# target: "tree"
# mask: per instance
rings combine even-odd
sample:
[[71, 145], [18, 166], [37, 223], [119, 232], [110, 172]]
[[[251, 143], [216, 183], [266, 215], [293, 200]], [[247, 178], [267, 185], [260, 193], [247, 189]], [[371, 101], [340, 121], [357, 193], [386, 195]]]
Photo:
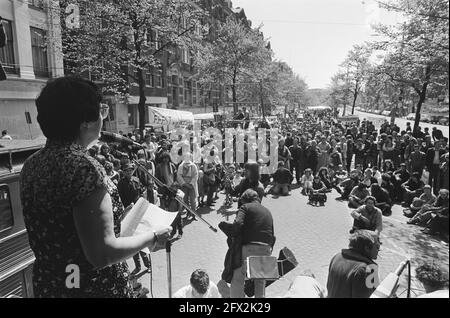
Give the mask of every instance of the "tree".
[[329, 97], [331, 104], [334, 108], [338, 108], [343, 104], [343, 117], [346, 113], [346, 107], [349, 102], [349, 98], [351, 93], [351, 84], [349, 78], [349, 70], [345, 69], [345, 70], [340, 69], [331, 79], [331, 82], [329, 88], [330, 93]]
[[[80, 27], [75, 29], [68, 28], [62, 20], [63, 52], [65, 56], [65, 66], [68, 73], [81, 75], [89, 73], [101, 81], [105, 90], [113, 94], [117, 93], [124, 94], [129, 93], [133, 83], [137, 83], [139, 98], [138, 106], [139, 118], [139, 127], [141, 131], [145, 128], [146, 80], [146, 74], [152, 71], [161, 72], [161, 60], [165, 51], [182, 47], [188, 50], [200, 50], [202, 35], [199, 31], [199, 22], [205, 13], [189, 0], [99, 0], [93, 1], [79, 0], [81, 20]], [[72, 1], [68, 0], [60, 0], [60, 10]]]
[[[369, 58], [371, 53], [369, 48], [364, 45], [355, 45], [348, 53], [347, 57], [341, 65], [342, 68], [345, 69], [345, 80], [349, 90], [352, 97], [352, 116], [354, 113], [355, 107], [357, 99], [360, 93], [364, 86], [369, 66]], [[345, 114], [345, 108], [344, 111]]]
[[268, 46], [267, 42], [258, 28], [252, 29], [231, 17], [224, 23], [219, 23], [215, 38], [206, 50], [197, 59], [197, 64], [199, 68], [199, 73], [202, 77], [199, 81], [204, 82], [220, 83], [231, 87], [234, 112], [237, 112], [238, 91], [240, 82], [249, 82], [258, 83], [263, 77], [264, 71], [271, 59], [272, 53]]
[[378, 68], [377, 73], [386, 75], [393, 81], [411, 87], [418, 97], [414, 127], [414, 131], [418, 130], [422, 106], [427, 97], [427, 90], [431, 87], [440, 87], [448, 90], [448, 86], [449, 47], [448, 42], [449, 20], [449, 2], [445, 0], [418, 0], [414, 1], [399, 0], [380, 4], [389, 10], [402, 11], [407, 21], [393, 27], [380, 25], [375, 29], [387, 39], [374, 43], [374, 48], [385, 50], [387, 53], [382, 64]]

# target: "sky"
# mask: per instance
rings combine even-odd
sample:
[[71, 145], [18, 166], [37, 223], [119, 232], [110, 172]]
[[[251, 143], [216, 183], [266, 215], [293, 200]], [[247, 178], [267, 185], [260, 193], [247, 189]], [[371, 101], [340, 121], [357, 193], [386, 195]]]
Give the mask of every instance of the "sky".
[[262, 30], [265, 36], [270, 42], [275, 55], [275, 59], [287, 62], [300, 77], [304, 79], [310, 88], [325, 88], [329, 85], [332, 75], [337, 72], [342, 62], [353, 45], [376, 39], [375, 34], [370, 25], [374, 23], [392, 24], [401, 21], [399, 14], [393, 13], [380, 8], [375, 0], [233, 0], [233, 8], [242, 7], [248, 19], [252, 21], [252, 26], [256, 27], [262, 23]]

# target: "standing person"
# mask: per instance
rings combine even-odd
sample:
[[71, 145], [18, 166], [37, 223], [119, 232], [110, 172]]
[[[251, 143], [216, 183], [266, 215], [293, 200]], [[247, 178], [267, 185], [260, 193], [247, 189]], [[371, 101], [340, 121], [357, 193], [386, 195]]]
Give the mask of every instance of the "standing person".
[[354, 149], [355, 157], [355, 168], [357, 165], [361, 165], [364, 170], [366, 167], [366, 154], [367, 149], [365, 148], [366, 146], [363, 142], [362, 138], [359, 138]]
[[426, 155], [426, 165], [429, 172], [429, 184], [432, 186], [434, 195], [437, 195], [439, 191], [439, 185], [440, 177], [439, 179], [440, 165], [440, 160], [441, 156], [445, 153], [445, 150], [441, 148], [439, 140], [434, 144], [434, 148], [428, 148]]
[[355, 145], [354, 147], [353, 137], [351, 135], [347, 135], [347, 146], [346, 163], [346, 167], [347, 171], [351, 171], [351, 165], [353, 158]]
[[[123, 170], [124, 175], [118, 184], [118, 188], [120, 197], [124, 205], [127, 207], [137, 202], [139, 198], [142, 194], [142, 185], [137, 177], [133, 176], [134, 170], [135, 172], [134, 166], [130, 163], [124, 165]], [[131, 274], [134, 275], [141, 271], [141, 265], [139, 255], [142, 259], [145, 267], [150, 268], [150, 263], [147, 254], [140, 250], [138, 254], [137, 252], [133, 257], [135, 268]]]
[[[380, 246], [379, 237], [374, 232], [366, 230], [357, 230], [350, 236], [348, 249], [344, 249], [333, 257], [330, 263], [327, 284], [327, 288], [328, 298], [369, 298], [377, 287], [370, 285], [366, 282], [378, 282], [378, 265], [373, 261], [377, 259]], [[373, 281], [369, 276], [375, 275]]]
[[[66, 297], [90, 298], [97, 297], [131, 297], [131, 287], [126, 260], [141, 250], [158, 242], [164, 243], [169, 237], [171, 228], [158, 228], [152, 233], [146, 233], [130, 237], [120, 237], [121, 227], [120, 223], [125, 211], [116, 187], [106, 175], [104, 168], [93, 158], [86, 153], [86, 149], [99, 138], [103, 120], [107, 117], [108, 108], [99, 106], [102, 99], [99, 88], [92, 81], [71, 77], [63, 77], [49, 80], [36, 100], [38, 122], [47, 140], [45, 147], [26, 160], [21, 173], [21, 199], [25, 224], [27, 229], [28, 239], [36, 259], [33, 265], [33, 286], [34, 296], [39, 298]], [[67, 266], [77, 264], [80, 278], [80, 288], [67, 288]]]
[[439, 141], [444, 138], [443, 134], [441, 130], [437, 129], [437, 127], [433, 127], [432, 130], [432, 137], [434, 142]]
[[135, 168], [133, 164], [127, 163], [122, 167], [123, 171], [123, 175], [122, 179], [118, 182], [118, 188], [121, 199], [124, 206], [128, 206], [137, 202], [139, 198], [142, 194], [142, 186], [138, 178], [133, 175]]
[[366, 166], [372, 168], [375, 166], [377, 166], [378, 160], [378, 151], [377, 144], [375, 143], [372, 135], [370, 135], [368, 139], [368, 143], [366, 145], [367, 149], [366, 154]]
[[[234, 270], [231, 283], [230, 298], [244, 298], [244, 286], [246, 269], [245, 262], [249, 256], [270, 256], [275, 242], [274, 230], [272, 214], [268, 209], [261, 205], [259, 195], [253, 189], [247, 189], [240, 198], [242, 204], [237, 213], [236, 218], [233, 224], [232, 232], [233, 238], [241, 238], [242, 250], [242, 266]], [[255, 282], [255, 298], [262, 298], [264, 295], [265, 281], [259, 280]]]
[[[181, 189], [184, 193], [184, 202], [190, 207], [192, 211], [196, 211], [196, 201], [198, 194], [198, 168], [192, 160], [192, 156], [190, 153], [186, 153], [183, 160], [178, 168], [177, 175], [177, 179], [178, 183], [181, 187]], [[186, 213], [184, 213], [182, 217], [187, 217]]]
[[295, 168], [295, 176], [297, 184], [301, 183], [300, 182], [300, 179], [303, 173], [303, 171], [301, 168], [301, 163], [302, 151], [301, 147], [298, 146], [299, 141], [297, 137], [293, 139], [293, 144], [289, 148], [290, 154], [291, 152], [292, 159], [290, 163], [290, 170], [292, 175]]
[[[167, 211], [172, 212], [177, 212], [180, 210], [178, 201], [174, 200], [174, 196], [178, 189], [178, 183], [176, 182], [177, 176], [177, 169], [175, 165], [171, 160], [169, 152], [163, 152], [160, 157], [161, 161], [155, 168], [155, 177], [167, 187], [159, 187], [157, 192], [161, 195], [160, 204], [161, 208]], [[178, 231], [178, 238], [181, 238], [183, 234], [183, 224], [181, 214], [178, 214], [173, 223], [173, 227], [172, 236]]]
[[155, 159], [155, 155], [157, 148], [156, 146], [151, 139], [151, 135], [150, 134], [146, 134], [144, 137], [144, 141], [142, 144], [143, 147], [146, 153], [146, 159], [154, 161]]
[[426, 162], [426, 154], [420, 151], [420, 148], [418, 144], [414, 145], [414, 151], [410, 154], [409, 159], [409, 163], [410, 171], [411, 173], [418, 172], [420, 177], [421, 175], [422, 177], [423, 169], [425, 168]]
[[317, 170], [321, 168], [322, 167], [328, 167], [329, 161], [329, 156], [331, 152], [331, 146], [327, 141], [327, 137], [323, 136], [322, 135], [320, 143], [318, 144], [319, 154], [317, 166]]
[[319, 154], [319, 150], [317, 148], [317, 143], [315, 140], [311, 140], [310, 145], [307, 150], [306, 155], [307, 161], [306, 168], [310, 168], [313, 172], [313, 174], [316, 174], [318, 163]]
[[203, 184], [206, 185], [207, 202], [206, 203], [207, 206], [212, 206], [213, 204], [213, 197], [217, 187], [216, 182], [216, 167], [214, 163], [212, 162], [207, 162], [209, 163], [205, 163], [204, 167]]
[[283, 161], [285, 165], [286, 168], [290, 170], [290, 161], [292, 158], [291, 154], [288, 148], [288, 147], [285, 146], [285, 140], [286, 139], [282, 138], [279, 140], [278, 159], [279, 161]]

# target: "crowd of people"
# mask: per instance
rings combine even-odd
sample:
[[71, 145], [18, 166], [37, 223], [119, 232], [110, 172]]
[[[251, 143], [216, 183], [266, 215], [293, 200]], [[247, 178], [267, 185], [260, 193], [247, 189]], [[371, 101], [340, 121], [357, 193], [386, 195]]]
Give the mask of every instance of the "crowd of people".
[[[255, 190], [259, 204], [268, 193], [276, 197], [289, 195], [293, 188], [301, 188], [300, 193], [308, 197], [308, 204], [315, 206], [324, 206], [327, 201], [327, 194], [335, 190], [341, 195], [336, 200], [347, 200], [354, 221], [350, 233], [357, 236], [356, 240], [365, 240], [376, 247], [382, 228], [382, 218], [391, 215], [393, 204], [401, 204], [404, 208], [404, 215], [410, 218], [409, 224], [423, 225], [425, 233], [448, 235], [448, 141], [439, 130], [412, 133], [409, 125], [403, 132], [398, 126], [384, 122], [378, 131], [372, 122], [365, 120], [345, 124], [336, 120], [330, 112], [305, 113], [302, 119], [282, 119], [271, 128], [278, 128], [278, 167], [274, 174], [264, 174], [261, 168], [265, 165], [261, 159], [243, 164], [223, 164], [223, 155], [213, 146], [207, 148], [215, 158], [209, 161], [202, 158], [200, 162], [194, 163], [192, 153], [185, 153], [182, 162], [177, 165], [171, 161], [170, 151], [173, 143], [169, 139], [169, 135], [156, 136], [153, 132], [146, 133], [142, 139], [138, 131], [124, 136], [142, 144], [142, 148], [135, 148], [131, 146], [102, 144], [99, 148], [91, 148], [92, 155], [104, 165], [107, 171], [117, 183], [123, 203], [127, 206], [146, 192], [147, 200], [171, 211], [181, 211], [183, 216], [177, 221], [174, 231], [178, 228], [180, 238], [185, 222], [196, 218], [185, 211], [152, 183], [147, 176], [131, 163], [129, 159], [136, 159], [168, 187], [174, 187], [183, 190], [185, 203], [194, 211], [204, 206], [213, 207], [222, 189], [225, 196], [224, 206], [229, 208], [236, 200], [240, 209], [244, 204], [242, 196], [248, 189]], [[243, 296], [243, 281], [239, 280], [239, 288], [232, 287], [232, 294], [239, 297]], [[244, 109], [241, 113], [242, 127], [248, 126], [248, 112]], [[365, 229], [375, 234], [378, 239], [371, 238], [371, 234], [361, 234]], [[207, 126], [223, 130], [223, 126], [211, 123]], [[136, 270], [140, 270], [138, 256], [135, 256]], [[252, 146], [244, 137], [245, 150]], [[206, 139], [200, 146], [206, 146], [211, 140]], [[243, 275], [239, 271], [234, 280]]]
[[[278, 129], [277, 170], [269, 173], [262, 158], [249, 159], [249, 150], [256, 145], [248, 136], [243, 137], [244, 163], [224, 163], [225, 146], [221, 154], [208, 135], [198, 146], [205, 146], [200, 160], [195, 161], [193, 147], [187, 138], [187, 151], [176, 151], [183, 160], [174, 163], [171, 136], [157, 134], [151, 131], [123, 134], [135, 143], [96, 142], [109, 111], [107, 105], [101, 103], [101, 92], [93, 82], [77, 78], [64, 77], [49, 81], [36, 101], [39, 125], [47, 139], [45, 147], [26, 161], [21, 174], [21, 196], [24, 218], [31, 246], [36, 258], [33, 271], [35, 297], [131, 297], [132, 293], [126, 260], [133, 256], [135, 267], [131, 277], [141, 271], [140, 258], [146, 267], [152, 266], [142, 249], [171, 241], [183, 235], [183, 227], [198, 217], [197, 209], [206, 206], [212, 207], [223, 189], [225, 196], [225, 206], [231, 206], [236, 200], [238, 209], [234, 223], [222, 222], [219, 226], [227, 236], [228, 249], [222, 279], [231, 284], [230, 297], [243, 297], [245, 290], [245, 261], [248, 256], [270, 256], [276, 239], [271, 211], [264, 206], [264, 197], [270, 193], [288, 196], [294, 187], [299, 187], [312, 205], [325, 205], [328, 193], [334, 190], [341, 194], [340, 200], [347, 200], [354, 220], [348, 249], [337, 254], [331, 261], [327, 286], [329, 297], [367, 297], [374, 289], [363, 284], [365, 269], [372, 264], [378, 253], [383, 217], [390, 214], [392, 205], [397, 202], [403, 204], [411, 223], [425, 225], [429, 234], [448, 234], [448, 140], [435, 131], [431, 135], [419, 130], [413, 133], [385, 122], [378, 133], [371, 121], [348, 123], [338, 122], [331, 112], [305, 113], [303, 118], [280, 119], [272, 128]], [[152, 232], [129, 237], [120, 237], [121, 221], [126, 213], [141, 196], [170, 212], [178, 212], [172, 226], [157, 228]], [[192, 274], [190, 285], [175, 294], [179, 297], [217, 295], [205, 271], [199, 270]], [[69, 290], [65, 284], [67, 264], [77, 264], [81, 273], [82, 288]], [[254, 287], [255, 297], [263, 297], [265, 284], [259, 280]], [[316, 290], [317, 283], [310, 274], [298, 281], [311, 281], [311, 291]], [[226, 123], [212, 122], [207, 126], [218, 128], [223, 134]], [[183, 194], [183, 204], [173, 199], [180, 190]], [[273, 151], [269, 139], [265, 153]], [[248, 117], [244, 113], [242, 126], [246, 126]], [[261, 127], [271, 127], [263, 119]], [[355, 283], [360, 284], [354, 291], [351, 285]], [[239, 142], [235, 136], [233, 147]]]

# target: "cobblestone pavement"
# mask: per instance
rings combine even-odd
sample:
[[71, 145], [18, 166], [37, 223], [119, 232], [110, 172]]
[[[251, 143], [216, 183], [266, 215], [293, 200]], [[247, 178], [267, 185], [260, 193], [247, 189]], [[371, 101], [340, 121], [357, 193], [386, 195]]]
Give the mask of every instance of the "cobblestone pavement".
[[[301, 195], [299, 189], [294, 189], [289, 196], [276, 198], [269, 194], [262, 202], [273, 214], [275, 232], [277, 239], [272, 255], [278, 256], [279, 250], [286, 246], [294, 253], [299, 265], [293, 270], [268, 287], [266, 291], [266, 297], [281, 297], [287, 290], [294, 278], [305, 270], [310, 269], [322, 285], [326, 287], [329, 262], [333, 256], [348, 244], [349, 229], [352, 223], [350, 212], [345, 202], [336, 201], [337, 194], [335, 192], [328, 194], [328, 201], [324, 207], [313, 207], [307, 204], [307, 198]], [[403, 260], [410, 259], [412, 264], [412, 275], [417, 264], [423, 261], [434, 261], [448, 269], [449, 263], [448, 244], [437, 238], [421, 233], [419, 226], [407, 225], [400, 206], [395, 206], [391, 217], [383, 217], [382, 245], [378, 259], [380, 280], [396, 269]], [[207, 271], [212, 281], [219, 283], [225, 254], [227, 250], [226, 237], [220, 230], [216, 233], [201, 221], [196, 221], [185, 226], [183, 238], [173, 245], [171, 254], [172, 264], [172, 284], [173, 292], [188, 284], [190, 275], [196, 268], [202, 268]], [[153, 298], [168, 297], [168, 293], [166, 251], [162, 250], [151, 254], [153, 270]], [[223, 195], [221, 195], [213, 210], [203, 208], [201, 212], [204, 219], [217, 228], [218, 223], [227, 219], [224, 213], [216, 211], [222, 206]], [[406, 297], [405, 287], [407, 269], [401, 277], [401, 285], [398, 291], [399, 297]], [[423, 293], [422, 287], [413, 278], [412, 285], [412, 297]], [[149, 274], [140, 277], [140, 281], [145, 287], [150, 288]], [[230, 223], [234, 220], [234, 215], [228, 217]], [[132, 260], [129, 269], [135, 269]], [[233, 207], [235, 212], [236, 203]]]

